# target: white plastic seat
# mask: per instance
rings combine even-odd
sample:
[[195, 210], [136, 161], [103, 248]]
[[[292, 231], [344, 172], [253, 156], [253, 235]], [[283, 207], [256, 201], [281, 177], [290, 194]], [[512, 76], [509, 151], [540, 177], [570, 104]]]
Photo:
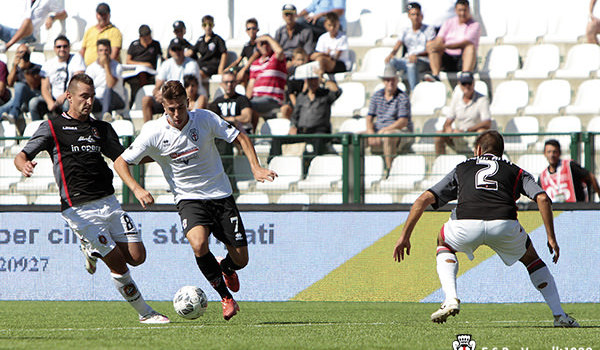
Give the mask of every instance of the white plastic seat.
[[298, 182], [298, 190], [329, 190], [333, 184], [338, 182], [342, 177], [342, 173], [343, 169], [342, 164], [342, 157], [335, 155], [324, 155], [316, 157], [311, 161], [306, 178]]
[[549, 73], [558, 70], [560, 63], [560, 52], [558, 46], [551, 44], [543, 44], [541, 45], [535, 45], [530, 47], [528, 51], [522, 68], [515, 71], [514, 74], [514, 78], [519, 79], [536, 79], [534, 78], [544, 79], [548, 77]]
[[568, 52], [565, 64], [563, 68], [556, 71], [555, 76], [558, 78], [588, 78], [591, 72], [600, 69], [600, 47], [595, 44], [579, 44], [572, 47]]
[[343, 202], [343, 196], [341, 192], [337, 192], [333, 193], [326, 193], [319, 196], [318, 200], [317, 200], [319, 204], [342, 204]]
[[134, 102], [131, 108], [130, 114], [133, 111], [141, 111], [142, 107], [142, 100], [144, 96], [152, 96], [152, 95], [155, 85], [153, 84], [149, 85], [142, 86], [139, 90], [138, 90], [134, 99]]
[[37, 196], [33, 203], [35, 205], [60, 205], [61, 201], [60, 195], [57, 193], [44, 193], [46, 194], [41, 194]]
[[[419, 137], [418, 141], [412, 145], [412, 150], [417, 153], [431, 153], [435, 151], [434, 138], [432, 137]], [[447, 117], [434, 117], [426, 120], [423, 126], [422, 131], [423, 134], [432, 134], [442, 130]]]
[[163, 174], [161, 167], [156, 162], [153, 162], [145, 164], [144, 183], [144, 188], [150, 192], [157, 191], [167, 192], [170, 188]]
[[[260, 129], [260, 135], [286, 135], [289, 133], [290, 125], [290, 120], [285, 118], [272, 118], [274, 119], [269, 119], [264, 123], [262, 125]], [[255, 145], [255, 151], [259, 154], [269, 153], [270, 147], [270, 139], [257, 139]]]
[[387, 36], [387, 30], [386, 25], [382, 23], [381, 14], [368, 11], [361, 14], [359, 20], [361, 31], [360, 36], [348, 36], [348, 42], [351, 47], [372, 47], [377, 40], [382, 39]]
[[516, 114], [521, 109], [528, 105], [529, 97], [529, 90], [528, 85], [525, 81], [519, 80], [503, 81], [497, 86], [490, 105], [490, 111], [492, 115], [509, 115]]
[[233, 161], [233, 177], [236, 181], [236, 185], [239, 191], [248, 191], [256, 182], [252, 173], [248, 160], [245, 156], [234, 156]]
[[[537, 118], [529, 116], [513, 117], [507, 124], [504, 130], [505, 133], [539, 133], [539, 123]], [[505, 136], [505, 151], [509, 152], [512, 151], [522, 152], [527, 150], [529, 146], [537, 141], [538, 137], [537, 135], [525, 135], [523, 136]]]
[[573, 44], [577, 43], [579, 37], [585, 35], [586, 29], [586, 25], [589, 19], [589, 13], [583, 4], [574, 8], [566, 16], [562, 7], [553, 11], [556, 13], [549, 17], [548, 26], [548, 33], [543, 38], [543, 42], [548, 43], [569, 44]]
[[279, 198], [278, 197], [277, 204], [302, 204], [306, 205], [310, 204], [310, 198], [308, 194], [300, 192], [293, 192], [291, 193], [282, 194]]
[[536, 180], [539, 178], [539, 174], [548, 166], [548, 162], [544, 155], [539, 153], [535, 154], [525, 154], [520, 156], [516, 164], [523, 169], [531, 174]]
[[399, 202], [405, 204], [410, 204], [414, 203], [417, 199], [423, 192], [409, 192], [411, 193], [404, 194]]
[[384, 161], [382, 157], [377, 155], [370, 155], [364, 157], [364, 171], [363, 176], [364, 188], [367, 190], [371, 188], [374, 184], [381, 180], [384, 176]]
[[[576, 116], [559, 116], [551, 119], [547, 124], [545, 132], [550, 133], [563, 133], [582, 132], [582, 127], [581, 120]], [[549, 139], [555, 139], [559, 141], [563, 155], [568, 154], [570, 149], [571, 139], [571, 135], [546, 135], [536, 146], [536, 150], [543, 151], [545, 141]]]
[[70, 40], [71, 44], [71, 51], [78, 51], [81, 47], [81, 41], [83, 37], [86, 26], [86, 21], [82, 18], [77, 16], [73, 16], [69, 15], [65, 20], [65, 27], [67, 35]]
[[35, 160], [37, 164], [32, 176], [27, 178], [23, 178], [21, 181], [16, 183], [16, 192], [36, 193], [48, 191], [49, 187], [55, 184], [54, 173], [51, 171], [52, 167], [52, 162], [50, 158], [44, 157], [37, 157]]
[[0, 205], [25, 205], [29, 204], [29, 203], [26, 196], [21, 194], [9, 194], [5, 195], [0, 195]]
[[520, 4], [520, 11], [517, 13], [507, 14], [507, 30], [502, 39], [503, 43], [508, 44], [533, 44], [541, 37], [547, 33], [547, 28], [548, 26], [546, 16], [540, 15], [532, 15], [535, 11], [539, 11], [532, 2], [527, 10], [525, 6], [530, 3]]
[[363, 84], [358, 82], [345, 82], [340, 84], [339, 83], [339, 88], [343, 91], [339, 98], [333, 103], [331, 110], [331, 117], [350, 117], [355, 115], [356, 111], [361, 109], [365, 104], [365, 88]]
[[21, 172], [18, 171], [14, 165], [14, 162], [12, 158], [0, 158], [0, 191], [7, 192], [12, 185], [17, 183], [21, 180], [22, 176]]
[[359, 118], [350, 118], [346, 120], [341, 124], [339, 129], [338, 132], [341, 133], [352, 133], [356, 134], [367, 131], [366, 130], [366, 118], [363, 117]]
[[369, 193], [364, 195], [364, 203], [367, 204], [391, 204], [394, 202], [393, 199], [393, 195], [389, 193]]
[[571, 88], [569, 82], [565, 80], [544, 80], [538, 87], [532, 104], [524, 108], [524, 114], [543, 115], [550, 115], [559, 113], [560, 108], [565, 107], [570, 104], [571, 96]]
[[273, 182], [266, 181], [264, 182], [257, 182], [255, 186], [256, 190], [261, 191], [287, 191], [290, 187], [290, 185], [294, 184], [302, 179], [302, 161], [301, 157], [295, 156], [275, 156], [269, 163], [268, 168], [276, 172], [278, 175]]
[[[0, 137], [7, 138], [13, 138], [17, 137], [17, 133], [15, 125], [11, 124], [7, 121], [2, 121], [0, 124]], [[9, 149], [16, 144], [16, 139], [7, 139], [5, 140], [0, 140], [0, 154], [3, 149]]]
[[254, 192], [250, 192], [252, 193], [247, 193], [239, 195], [236, 200], [237, 205], [238, 204], [270, 204], [269, 197], [266, 193]]
[[417, 183], [425, 179], [426, 165], [425, 157], [421, 155], [399, 155], [394, 158], [389, 173], [388, 177], [380, 182], [380, 188], [383, 190], [411, 190], [415, 189]]
[[600, 79], [595, 79], [593, 80], [585, 80], [578, 88], [574, 103], [566, 107], [565, 112], [568, 114], [596, 114], [600, 113], [600, 100], [599, 96], [600, 88]]
[[446, 104], [446, 99], [447, 95], [446, 86], [441, 82], [420, 82], [415, 87], [410, 99], [411, 105], [411, 111], [412, 115], [432, 115]]
[[23, 137], [31, 137], [35, 132], [39, 128], [40, 124], [44, 122], [43, 120], [36, 120], [28, 123], [25, 128], [23, 133]]
[[442, 178], [459, 164], [467, 159], [464, 155], [439, 155], [435, 160], [430, 172], [426, 179], [422, 181], [421, 186], [422, 189], [427, 189], [439, 182]]
[[519, 68], [519, 55], [517, 47], [512, 45], [499, 45], [491, 48], [488, 52], [484, 66], [480, 73], [480, 75], [488, 76], [493, 79], [502, 79], [506, 78], [508, 74]]
[[30, 62], [42, 65], [46, 62], [46, 58], [43, 52], [33, 51], [30, 56]]
[[163, 194], [156, 196], [154, 202], [156, 204], [175, 204], [174, 201], [174, 196], [171, 194]]
[[352, 74], [352, 81], [363, 80], [375, 80], [379, 79], [378, 76], [382, 74], [384, 66], [384, 60], [389, 54], [392, 48], [386, 47], [377, 47], [369, 49], [365, 54], [358, 71]]
[[111, 122], [111, 125], [119, 137], [120, 136], [134, 136], [135, 132], [135, 130], [133, 122], [129, 120], [115, 120]]

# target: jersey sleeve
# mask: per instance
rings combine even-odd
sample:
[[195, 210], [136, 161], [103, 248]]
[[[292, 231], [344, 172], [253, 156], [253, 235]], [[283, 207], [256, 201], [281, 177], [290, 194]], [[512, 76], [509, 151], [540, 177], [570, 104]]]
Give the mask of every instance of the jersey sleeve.
[[213, 135], [217, 138], [223, 139], [229, 143], [232, 143], [239, 134], [239, 130], [229, 123], [211, 111], [206, 111], [209, 113], [209, 117], [206, 119], [210, 121], [213, 131]]
[[156, 126], [154, 126], [154, 122], [149, 122], [144, 124], [140, 133], [133, 142], [128, 148], [124, 150], [121, 156], [128, 164], [138, 164], [146, 155], [151, 157], [155, 155], [154, 150], [157, 148], [153, 145], [152, 141], [155, 137], [154, 130], [156, 130]]
[[429, 189], [427, 190], [435, 195], [436, 201], [432, 206], [435, 210], [443, 206], [447, 203], [453, 200], [457, 199], [458, 189], [458, 182], [456, 178], [456, 168], [449, 173], [440, 181]]
[[37, 154], [42, 151], [46, 150], [50, 153], [54, 144], [52, 135], [49, 124], [49, 121], [45, 121], [40, 125], [36, 131], [28, 141], [24, 148], [22, 150], [26, 155], [28, 160], [34, 159]]
[[524, 170], [523, 169], [522, 178], [522, 193], [532, 200], [534, 200], [536, 196], [540, 193], [545, 192], [536, 181], [536, 180], [531, 174]]
[[124, 148], [120, 142], [117, 134], [111, 125], [107, 123], [106, 134], [106, 138], [105, 143], [102, 149], [102, 153], [113, 161], [117, 159], [123, 152]]

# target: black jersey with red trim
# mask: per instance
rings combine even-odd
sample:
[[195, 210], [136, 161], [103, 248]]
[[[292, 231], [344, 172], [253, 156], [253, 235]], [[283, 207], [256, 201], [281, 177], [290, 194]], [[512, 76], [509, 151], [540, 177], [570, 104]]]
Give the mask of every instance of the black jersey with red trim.
[[[77, 120], [64, 113], [59, 116], [53, 117], [43, 122], [22, 150], [30, 161], [41, 151], [47, 151], [52, 159], [54, 176], [60, 192], [61, 200], [61, 210], [107, 196], [115, 193], [112, 185], [113, 173], [105, 161], [102, 154], [114, 161], [125, 149], [120, 143], [117, 134], [109, 123], [95, 119], [91, 117], [84, 121]], [[34, 172], [42, 172], [48, 170], [35, 168]]]
[[438, 183], [428, 190], [436, 196], [436, 201], [432, 206], [436, 209], [455, 199], [459, 200], [451, 218], [460, 219], [499, 220], [503, 219], [512, 220], [517, 220], [517, 209], [516, 202], [522, 193], [531, 199], [535, 199], [536, 195], [544, 191], [530, 174], [511, 162], [490, 154], [485, 154], [478, 157], [471, 158], [459, 164]]

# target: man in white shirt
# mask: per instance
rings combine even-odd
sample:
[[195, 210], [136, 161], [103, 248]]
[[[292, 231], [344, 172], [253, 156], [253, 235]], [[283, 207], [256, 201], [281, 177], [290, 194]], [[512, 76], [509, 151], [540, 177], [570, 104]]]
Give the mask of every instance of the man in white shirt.
[[85, 72], [86, 68], [82, 57], [78, 54], [70, 54], [70, 41], [65, 35], [59, 35], [54, 41], [54, 51], [57, 56], [45, 62], [42, 66], [40, 74], [42, 78], [41, 85], [41, 96], [33, 98], [29, 103], [29, 109], [32, 120], [42, 120], [44, 115], [49, 112], [55, 115], [59, 115], [68, 110], [69, 106], [66, 96], [66, 88], [70, 80], [74, 75]]
[[[182, 221], [183, 230], [193, 249], [196, 262], [202, 273], [222, 298], [223, 318], [227, 321], [239, 311], [239, 307], [229, 291], [238, 292], [239, 282], [236, 271], [246, 266], [248, 262], [247, 240], [243, 224], [233, 197], [230, 183], [224, 171], [220, 157], [215, 146], [215, 138], [237, 143], [242, 149], [249, 161], [254, 178], [258, 181], [273, 181], [277, 174], [273, 171], [261, 167], [250, 138], [226, 121], [210, 111], [200, 109], [192, 111], [186, 110], [189, 102], [184, 86], [178, 81], [168, 81], [161, 88], [162, 103], [166, 113], [160, 118], [146, 124], [131, 146], [117, 158], [114, 164], [115, 169], [124, 182], [131, 190], [144, 208], [154, 202], [152, 195], [142, 187], [131, 175], [129, 165], [138, 163], [147, 157], [154, 159], [161, 167], [171, 191], [174, 195], [177, 208]], [[219, 262], [209, 250], [209, 237], [211, 233], [225, 245], [228, 251], [227, 256]]]
[[95, 113], [100, 112], [104, 120], [110, 119], [111, 111], [125, 108], [125, 100], [126, 98], [122, 75], [122, 67], [120, 63], [115, 60], [110, 58], [111, 46], [109, 39], [99, 39], [97, 42], [98, 59], [87, 67], [86, 72], [94, 81], [95, 91], [96, 97], [92, 111]]
[[[164, 112], [161, 88], [166, 81], [175, 80], [183, 84], [185, 75], [192, 75], [196, 77], [198, 81], [201, 81], [200, 74], [200, 70], [196, 60], [189, 57], [185, 57], [183, 47], [179, 42], [170, 47], [169, 52], [171, 57], [162, 63], [155, 78], [155, 86], [153, 90], [153, 96], [144, 96], [142, 100], [142, 109], [144, 122], [151, 120], [153, 115]], [[198, 94], [208, 96], [205, 89], [200, 83]]]
[[37, 1], [26, 0], [26, 9], [24, 14], [24, 18], [19, 28], [11, 28], [0, 24], [0, 40], [4, 41], [5, 45], [0, 47], [0, 52], [4, 52], [17, 42], [23, 42], [30, 43], [38, 41], [40, 36], [40, 29], [43, 23], [47, 29], [51, 28], [54, 20], [62, 20], [66, 18], [67, 14], [61, 1], [59, 0], [35, 0]]

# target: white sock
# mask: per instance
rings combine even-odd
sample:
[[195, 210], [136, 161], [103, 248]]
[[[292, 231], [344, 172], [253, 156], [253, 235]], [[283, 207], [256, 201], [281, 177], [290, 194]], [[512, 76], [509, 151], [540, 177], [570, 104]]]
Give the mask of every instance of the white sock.
[[125, 274], [121, 275], [115, 273], [111, 273], [111, 277], [115, 286], [119, 292], [128, 303], [137, 311], [140, 316], [146, 315], [152, 312], [153, 310], [145, 301], [138, 289], [135, 283], [130, 275], [130, 271], [127, 271]]
[[[556, 287], [554, 279], [548, 268], [544, 265], [543, 267], [536, 270], [530, 273], [530, 278], [532, 283], [536, 289], [540, 291], [546, 302], [552, 311], [553, 315], [565, 315], [560, 302], [560, 298]], [[543, 262], [539, 261], [543, 264]]]
[[444, 294], [445, 294], [445, 300], [449, 301], [454, 299], [458, 299], [456, 288], [456, 278], [458, 270], [458, 261], [455, 254], [451, 252], [444, 247], [438, 247], [438, 253], [436, 257], [437, 265], [437, 270]]

